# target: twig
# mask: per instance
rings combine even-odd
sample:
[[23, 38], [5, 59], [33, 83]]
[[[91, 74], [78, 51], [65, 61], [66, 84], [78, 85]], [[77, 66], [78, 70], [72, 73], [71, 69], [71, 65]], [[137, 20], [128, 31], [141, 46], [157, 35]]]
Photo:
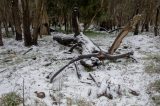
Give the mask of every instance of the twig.
[[101, 87], [99, 85], [91, 74], [89, 73], [90, 78], [94, 81], [92, 82], [95, 82], [96, 86], [99, 87]]
[[91, 83], [82, 81], [79, 82], [84, 83], [90, 85], [91, 85]]
[[25, 53], [22, 54], [24, 55], [34, 49], [32, 48], [28, 49]]
[[80, 75], [79, 70], [76, 64], [76, 61], [74, 64], [76, 71], [76, 72], [78, 79], [81, 79], [81, 73]]
[[111, 33], [118, 30], [122, 29], [124, 28], [120, 27], [118, 28], [107, 32], [110, 33]]
[[0, 71], [0, 73], [2, 73], [8, 69], [3, 69], [5, 70]]
[[134, 58], [132, 56], [128, 57], [130, 58], [137, 63], [139, 62]]
[[68, 58], [64, 58], [56, 59], [52, 58], [53, 61], [64, 60], [72, 60], [73, 58], [74, 57], [70, 57]]

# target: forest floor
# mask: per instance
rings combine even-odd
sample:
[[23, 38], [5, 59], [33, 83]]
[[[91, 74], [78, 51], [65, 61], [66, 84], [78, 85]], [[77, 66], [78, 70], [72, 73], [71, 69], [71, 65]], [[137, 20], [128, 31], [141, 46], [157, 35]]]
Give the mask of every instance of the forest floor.
[[[52, 36], [48, 36], [41, 38], [38, 42], [39, 46], [24, 47], [23, 42], [18, 42], [11, 38], [4, 38], [4, 47], [0, 47], [0, 98], [2, 98], [4, 94], [11, 92], [16, 92], [22, 97], [24, 96], [26, 106], [51, 106], [57, 104], [61, 106], [71, 105], [78, 106], [134, 106], [156, 106], [160, 105], [159, 100], [160, 102], [160, 37], [156, 37], [151, 33], [143, 33], [139, 35], [133, 35], [130, 33], [123, 41], [120, 47], [116, 53], [125, 53], [131, 51], [135, 51], [133, 56], [137, 62], [136, 62], [131, 59], [122, 59], [115, 61], [105, 61], [104, 66], [103, 65], [98, 68], [96, 66], [92, 71], [82, 67], [79, 62], [76, 62], [78, 68], [82, 77], [79, 79], [77, 78], [76, 71], [74, 64], [73, 64], [68, 67], [57, 77], [53, 83], [49, 83], [49, 80], [45, 77], [51, 72], [55, 72], [68, 63], [69, 60], [60, 60], [63, 59], [70, 58], [78, 56], [79, 54], [76, 50], [71, 54], [66, 53], [69, 48], [59, 44], [55, 41], [52, 40]], [[113, 83], [124, 87], [132, 89], [139, 92], [139, 96], [132, 95], [125, 92], [119, 97], [115, 97], [112, 99], [108, 99], [107, 97], [103, 97], [97, 98], [97, 93], [99, 88], [96, 85], [92, 80], [89, 80], [89, 73], [93, 75], [97, 82], [100, 83], [105, 79], [109, 80]], [[89, 36], [94, 42], [102, 48], [108, 50], [115, 38], [117, 34], [114, 34], [98, 33], [93, 36]], [[45, 98], [41, 99], [36, 96], [35, 91], [45, 93]], [[53, 35], [58, 34], [62, 34], [60, 33], [53, 33]], [[26, 53], [29, 49], [30, 51]]]

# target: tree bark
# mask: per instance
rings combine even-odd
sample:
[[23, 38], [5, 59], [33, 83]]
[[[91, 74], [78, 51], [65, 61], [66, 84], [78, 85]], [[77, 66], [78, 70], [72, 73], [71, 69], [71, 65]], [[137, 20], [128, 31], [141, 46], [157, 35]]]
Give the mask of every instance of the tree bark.
[[131, 31], [132, 31], [132, 30], [140, 20], [141, 19], [141, 15], [136, 15], [136, 17], [135, 15], [131, 21], [130, 19], [130, 21], [119, 34], [114, 41], [114, 42], [108, 52], [110, 52], [108, 53], [112, 55], [116, 50], [117, 50], [121, 43], [124, 37]]
[[[135, 27], [134, 35], [138, 35], [139, 29], [139, 23], [137, 23]], [[136, 6], [138, 6], [136, 10], [136, 16], [139, 12], [139, 4]]]
[[9, 33], [8, 29], [7, 20], [5, 19], [3, 19], [3, 25], [5, 29], [6, 37], [9, 37]]
[[2, 36], [1, 25], [1, 20], [0, 22], [0, 46], [3, 46]]
[[25, 46], [31, 46], [32, 45], [32, 41], [30, 29], [30, 22], [29, 7], [29, 0], [21, 0], [22, 4], [23, 18], [23, 29], [24, 33], [23, 31], [24, 35], [24, 42]]
[[15, 26], [16, 38], [15, 38], [18, 42], [18, 40], [22, 40], [22, 32], [21, 25], [20, 16], [18, 4], [18, 0], [12, 0], [12, 7], [13, 21]]
[[80, 28], [78, 18], [79, 18], [79, 14], [78, 7], [74, 7], [74, 9], [72, 15], [72, 22], [73, 32], [76, 34], [73, 36], [76, 36], [80, 34]]
[[159, 35], [158, 34], [158, 30], [157, 32], [158, 26], [158, 20], [160, 5], [157, 9], [156, 14], [155, 24], [154, 29], [155, 36]]
[[33, 22], [33, 43], [34, 45], [38, 45], [37, 40], [38, 40], [38, 36], [40, 33], [40, 22], [42, 11], [43, 6], [42, 8], [43, 3], [42, 2], [44, 1], [40, 0], [36, 0], [35, 3], [36, 7], [34, 11], [35, 11], [34, 14], [35, 12]]
[[[52, 75], [51, 76], [50, 83], [52, 83], [55, 77], [60, 73], [67, 67], [71, 64], [77, 61], [84, 59], [91, 59], [89, 58], [94, 57], [98, 58], [96, 57], [100, 58], [99, 55], [100, 57], [99, 53], [92, 53], [94, 54], [81, 55], [71, 60], [69, 63], [62, 67], [62, 68]], [[108, 54], [104, 52], [103, 52], [102, 56], [103, 54], [104, 58], [103, 56], [104, 60], [106, 59], [111, 60], [116, 60], [121, 58], [128, 57], [131, 55], [133, 55], [133, 52], [125, 53], [127, 54], [116, 55], [116, 56]], [[47, 79], [49, 76], [51, 75], [47, 76]]]

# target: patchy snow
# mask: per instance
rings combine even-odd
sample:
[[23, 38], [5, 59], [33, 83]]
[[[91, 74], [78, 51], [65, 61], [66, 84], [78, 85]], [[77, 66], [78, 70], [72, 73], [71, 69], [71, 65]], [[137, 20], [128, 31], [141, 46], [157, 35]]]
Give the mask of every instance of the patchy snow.
[[[74, 64], [66, 68], [65, 71], [60, 74], [52, 84], [45, 77], [51, 72], [55, 72], [63, 66], [68, 63], [68, 60], [61, 60], [55, 61], [55, 59], [63, 59], [71, 57], [74, 57], [79, 55], [76, 51], [71, 54], [67, 54], [65, 53], [69, 48], [61, 45], [56, 42], [52, 40], [52, 36], [47, 36], [43, 38], [38, 41], [39, 45], [40, 46], [24, 47], [23, 42], [18, 42], [11, 38], [4, 39], [4, 47], [0, 47], [0, 95], [13, 91], [18, 92], [22, 97], [23, 91], [23, 80], [24, 82], [24, 94], [25, 102], [26, 106], [36, 106], [37, 101], [40, 105], [38, 106], [52, 106], [55, 98], [57, 102], [64, 106], [70, 101], [75, 105], [81, 100], [91, 105], [102, 106], [129, 106], [133, 105], [142, 106], [149, 106], [153, 105], [151, 101], [150, 96], [147, 92], [147, 89], [150, 83], [160, 78], [159, 74], [154, 74], [150, 75], [144, 71], [145, 65], [144, 63], [148, 60], [144, 60], [143, 57], [146, 57], [146, 53], [160, 53], [160, 37], [155, 37], [150, 33], [143, 34], [134, 36], [131, 34], [125, 38], [119, 49], [118, 48], [117, 53], [125, 53], [129, 51], [134, 51], [134, 57], [139, 63], [134, 62], [129, 59], [121, 59], [115, 62], [105, 61], [105, 65], [98, 68], [95, 68], [93, 72], [88, 72], [77, 62], [78, 69], [82, 77], [80, 80], [77, 78], [76, 71]], [[104, 96], [97, 98], [97, 94], [104, 91], [106, 88], [106, 81], [111, 83], [110, 87], [111, 86], [118, 86], [120, 85], [123, 93], [120, 97], [116, 95], [113, 88], [111, 90], [113, 94], [113, 99], [109, 99]], [[98, 44], [102, 48], [106, 50], [110, 47], [116, 36], [114, 35], [107, 35], [103, 35], [92, 38], [93, 41]], [[43, 92], [47, 95], [44, 99], [40, 99], [36, 97], [35, 91]], [[127, 93], [128, 88], [139, 92], [140, 96], [135, 96]], [[88, 79], [89, 77], [89, 73], [91, 73], [94, 77], [97, 82], [101, 87], [97, 87], [93, 81]], [[33, 49], [24, 55], [25, 52], [31, 48]]]

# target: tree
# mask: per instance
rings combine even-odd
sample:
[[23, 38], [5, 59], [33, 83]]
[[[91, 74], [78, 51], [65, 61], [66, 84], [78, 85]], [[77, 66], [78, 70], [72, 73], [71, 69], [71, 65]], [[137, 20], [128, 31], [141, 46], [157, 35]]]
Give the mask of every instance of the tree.
[[14, 25], [15, 26], [16, 38], [15, 38], [18, 42], [18, 40], [22, 40], [22, 35], [21, 22], [20, 15], [19, 10], [20, 12], [18, 5], [18, 0], [12, 0], [12, 10]]
[[49, 28], [48, 15], [46, 9], [46, 1], [44, 0], [35, 0], [34, 4], [35, 6], [34, 10], [33, 8], [33, 14], [34, 12], [33, 17], [33, 22], [32, 20], [33, 28], [33, 36], [32, 34], [33, 38], [33, 43], [34, 45], [38, 45], [37, 41], [38, 39], [38, 35], [48, 35], [49, 33]]
[[0, 46], [3, 46], [2, 36], [1, 27], [1, 19], [0, 21]]
[[21, 0], [22, 5], [23, 17], [23, 28], [24, 38], [24, 42], [25, 46], [31, 46], [32, 45], [32, 41], [30, 29], [30, 24], [31, 22], [30, 17], [29, 4], [29, 0]]
[[156, 37], [158, 34], [158, 18], [160, 9], [159, 11], [160, 7], [160, 5], [159, 5], [156, 10], [156, 15], [155, 19], [156, 17], [155, 22], [154, 31]]

